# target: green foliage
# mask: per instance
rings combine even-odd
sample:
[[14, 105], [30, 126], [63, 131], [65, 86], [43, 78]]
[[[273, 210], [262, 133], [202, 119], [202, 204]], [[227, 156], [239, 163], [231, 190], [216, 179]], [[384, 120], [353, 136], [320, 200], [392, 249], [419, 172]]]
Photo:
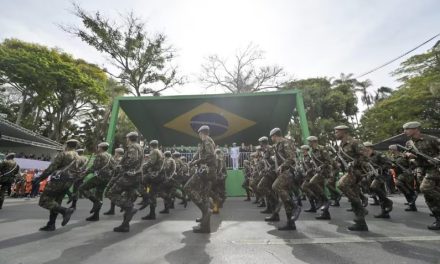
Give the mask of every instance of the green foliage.
[[[107, 78], [105, 73], [98, 67], [83, 60], [74, 58], [68, 54], [56, 49], [50, 49], [44, 46], [13, 39], [6, 39], [0, 46], [0, 81], [5, 86], [9, 86], [21, 95], [21, 101], [17, 118], [17, 123], [21, 123], [21, 116], [25, 117], [23, 125], [55, 140], [65, 139], [70, 136], [67, 129], [74, 121], [79, 121], [91, 111], [98, 108], [100, 104], [107, 103], [108, 97], [104, 89]], [[6, 89], [4, 95], [9, 94]]]
[[[356, 105], [357, 101], [352, 85], [347, 82], [339, 80], [332, 83], [326, 78], [312, 78], [308, 79], [293, 81], [286, 86], [287, 89], [295, 88], [303, 91], [304, 102], [306, 109], [306, 114], [311, 135], [317, 136], [322, 144], [334, 139], [333, 138], [333, 128], [338, 125], [343, 124], [349, 124], [358, 110]], [[299, 121], [296, 112], [290, 125], [290, 132], [297, 142], [301, 142]]]
[[89, 14], [78, 5], [74, 5], [74, 14], [83, 22], [83, 28], [73, 27], [63, 27], [64, 30], [78, 37], [83, 41], [101, 52], [109, 56], [112, 64], [119, 70], [119, 74], [111, 74], [111, 75], [130, 87], [130, 93], [136, 96], [141, 96], [141, 94], [147, 94], [158, 95], [163, 91], [178, 84], [182, 84], [182, 79], [177, 77], [177, 70], [169, 65], [174, 57], [174, 52], [172, 48], [166, 45], [166, 39], [165, 35], [161, 34], [151, 37], [147, 34], [144, 23], [132, 13], [124, 17], [124, 22], [119, 25], [106, 19], [98, 12], [94, 14]]
[[440, 48], [434, 48], [426, 53], [413, 56], [402, 63], [400, 67], [394, 73], [403, 83], [399, 90], [395, 91], [392, 95], [378, 102], [375, 106], [365, 113], [361, 120], [362, 126], [361, 131], [364, 136], [375, 142], [382, 140], [402, 132], [402, 126], [405, 122], [412, 121], [421, 121], [424, 127], [440, 127], [440, 98], [433, 93], [440, 82]]

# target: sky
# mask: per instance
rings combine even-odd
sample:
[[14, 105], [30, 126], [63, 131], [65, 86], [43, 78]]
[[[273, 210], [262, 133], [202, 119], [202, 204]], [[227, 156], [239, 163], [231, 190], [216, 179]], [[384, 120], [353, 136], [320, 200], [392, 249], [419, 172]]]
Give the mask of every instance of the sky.
[[[178, 56], [174, 62], [179, 68], [180, 74], [187, 76], [187, 83], [181, 88], [170, 90], [166, 94], [186, 94], [207, 93], [203, 85], [198, 79], [201, 72], [201, 66], [207, 56], [217, 54], [223, 57], [231, 57], [238, 49], [244, 49], [250, 42], [255, 44], [265, 51], [265, 64], [282, 66], [288, 75], [296, 79], [316, 77], [338, 77], [342, 72], [359, 75], [400, 55], [440, 32], [440, 0], [307, 0], [298, 1], [267, 0], [155, 0], [77, 0], [78, 5], [91, 12], [100, 11], [103, 15], [117, 21], [125, 14], [132, 10], [146, 21], [148, 30], [152, 33], [163, 33], [168, 36], [169, 43], [177, 50]], [[0, 41], [6, 38], [14, 38], [60, 48], [65, 51], [93, 63], [107, 67], [109, 63], [101, 53], [60, 29], [59, 25], [81, 25], [81, 21], [72, 14], [72, 2], [68, 0], [0, 0]], [[373, 83], [372, 91], [380, 86], [397, 87], [398, 84], [390, 74], [406, 57], [386, 67], [361, 79], [370, 79]], [[417, 50], [413, 54], [424, 52], [435, 44], [435, 41]]]

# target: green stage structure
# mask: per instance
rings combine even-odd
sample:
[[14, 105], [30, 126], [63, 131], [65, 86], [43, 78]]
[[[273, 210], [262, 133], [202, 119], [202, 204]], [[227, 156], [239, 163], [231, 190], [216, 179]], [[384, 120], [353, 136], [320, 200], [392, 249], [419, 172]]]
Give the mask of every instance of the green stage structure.
[[[143, 136], [146, 142], [153, 139], [159, 140], [160, 144], [166, 146], [195, 146], [199, 141], [197, 131], [201, 125], [209, 125], [211, 129], [211, 136], [218, 145], [230, 145], [234, 142], [255, 145], [260, 137], [268, 134], [272, 128], [278, 127], [286, 131], [294, 110], [298, 113], [300, 123], [302, 140], [305, 143], [309, 133], [302, 94], [300, 90], [284, 90], [286, 91], [243, 94], [224, 94], [202, 95], [170, 96], [119, 97], [114, 100], [107, 135], [107, 141], [110, 145], [109, 151], [113, 150], [114, 140], [120, 108], [121, 108]], [[242, 171], [228, 171], [227, 186], [227, 192], [229, 196], [242, 196], [245, 192], [241, 187], [244, 177]]]

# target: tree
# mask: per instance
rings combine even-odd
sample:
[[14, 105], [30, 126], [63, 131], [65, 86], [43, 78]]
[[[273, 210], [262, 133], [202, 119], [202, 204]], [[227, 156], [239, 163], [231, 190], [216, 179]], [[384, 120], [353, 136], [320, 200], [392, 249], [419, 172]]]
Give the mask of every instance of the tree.
[[[57, 141], [67, 137], [66, 128], [76, 121], [79, 121], [91, 111], [107, 101], [107, 97], [104, 91], [104, 87], [107, 77], [104, 71], [95, 65], [87, 63], [83, 60], [74, 58], [68, 54], [56, 49], [50, 49], [44, 46], [25, 42], [18, 40], [5, 40], [0, 46], [0, 77], [3, 84], [7, 85], [19, 93], [22, 99], [17, 119], [22, 115], [26, 122], [24, 126], [51, 138]], [[5, 90], [5, 94], [12, 95], [11, 90]]]
[[392, 88], [381, 86], [383, 87], [378, 88], [373, 98], [374, 98], [373, 103], [376, 103], [387, 98], [394, 92]]
[[103, 17], [98, 11], [94, 14], [89, 14], [78, 5], [74, 4], [74, 14], [82, 20], [83, 28], [71, 26], [62, 28], [66, 31], [78, 37], [83, 41], [108, 56], [111, 63], [120, 72], [116, 74], [107, 71], [110, 75], [119, 80], [122, 84], [130, 87], [130, 93], [136, 96], [141, 96], [141, 94], [147, 94], [158, 95], [165, 90], [176, 85], [183, 83], [183, 78], [177, 76], [177, 72], [176, 68], [169, 65], [175, 56], [175, 53], [171, 46], [166, 45], [166, 35], [160, 34], [152, 37], [147, 33], [145, 24], [131, 12], [123, 18], [124, 22], [121, 24], [114, 23]]
[[416, 120], [422, 122], [424, 127], [440, 127], [440, 97], [436, 96], [432, 92], [432, 87], [434, 87], [440, 82], [440, 70], [439, 47], [434, 46], [434, 48], [424, 53], [413, 56], [401, 63], [400, 67], [393, 74], [398, 77], [402, 84], [399, 88], [388, 97], [378, 102], [368, 111], [364, 115], [361, 120], [362, 126], [362, 134], [371, 140], [376, 141], [382, 140], [402, 132], [402, 125], [406, 122]]
[[[358, 110], [356, 105], [357, 99], [352, 89], [347, 89], [347, 83], [337, 81], [332, 83], [329, 78], [312, 78], [293, 81], [285, 85], [285, 89], [297, 89], [302, 90], [308, 123], [311, 135], [316, 135], [323, 144], [330, 141], [334, 140], [333, 135], [333, 130], [335, 126], [342, 124], [350, 124], [350, 117], [356, 114]], [[294, 114], [290, 126], [290, 132], [297, 142], [301, 141], [299, 121], [297, 114]]]
[[219, 87], [228, 92], [235, 93], [257, 92], [259, 91], [271, 89], [281, 88], [285, 82], [285, 74], [282, 68], [278, 66], [258, 66], [264, 59], [263, 52], [255, 45], [250, 43], [245, 50], [238, 51], [230, 65], [226, 59], [221, 58], [217, 55], [212, 55], [207, 58], [205, 63], [202, 66], [202, 74], [200, 78], [201, 81], [206, 84], [206, 88], [215, 87]]
[[361, 82], [357, 82], [357, 88], [355, 88], [356, 91], [361, 93], [361, 100], [367, 107], [368, 110], [373, 103], [374, 105], [374, 101], [372, 95], [368, 92], [368, 88], [372, 85], [371, 81], [367, 79], [367, 80]]

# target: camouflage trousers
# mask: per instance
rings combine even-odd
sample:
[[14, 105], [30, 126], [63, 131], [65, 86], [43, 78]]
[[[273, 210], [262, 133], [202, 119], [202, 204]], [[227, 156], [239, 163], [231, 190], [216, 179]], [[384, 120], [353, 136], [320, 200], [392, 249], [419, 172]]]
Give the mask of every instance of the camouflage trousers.
[[[91, 178], [80, 186], [79, 188], [79, 192], [85, 197], [91, 200], [95, 200], [102, 201], [103, 199], [103, 194], [108, 183], [109, 183], [109, 179], [107, 179], [100, 177], [95, 176]], [[94, 192], [91, 191], [94, 189]]]
[[362, 169], [350, 168], [348, 172], [339, 179], [338, 184], [339, 188], [343, 193], [349, 200], [351, 204], [356, 220], [364, 220], [367, 212], [363, 207], [360, 197], [361, 193], [361, 189], [360, 185], [363, 177], [362, 174]]
[[261, 179], [257, 186], [257, 189], [258, 193], [265, 197], [269, 203], [271, 203], [276, 204], [278, 200], [277, 194], [275, 192], [272, 188], [272, 186], [276, 178], [276, 176], [275, 171], [273, 175], [264, 175]]
[[406, 197], [414, 194], [414, 175], [410, 173], [402, 173], [398, 175], [397, 180], [396, 186]]
[[46, 209], [51, 211], [60, 207], [63, 199], [69, 190], [73, 183], [72, 181], [64, 181], [52, 180], [48, 182], [48, 183], [39, 199], [39, 206]]
[[327, 202], [328, 200], [327, 196], [325, 194], [325, 185], [326, 175], [322, 173], [317, 173], [311, 178], [309, 182], [302, 185], [303, 191], [308, 194], [310, 194], [307, 196], [313, 197], [318, 201], [322, 203]]
[[180, 189], [180, 184], [176, 181], [172, 179], [164, 182], [162, 184], [157, 187], [154, 187], [159, 189], [159, 196], [163, 198], [165, 202], [165, 205], [168, 206], [171, 204], [173, 199], [176, 198], [183, 200], [184, 198], [182, 193], [178, 192], [179, 187]]
[[286, 214], [291, 216], [293, 209], [296, 209], [297, 205], [293, 200], [291, 196], [291, 193], [294, 188], [298, 188], [293, 184], [293, 176], [289, 170], [286, 170], [280, 173], [279, 173], [272, 185], [272, 190], [277, 194], [285, 208]]
[[440, 216], [440, 172], [435, 169], [427, 170], [427, 171], [420, 185], [420, 190], [424, 195], [426, 203], [434, 215]]
[[123, 208], [129, 208], [133, 207], [133, 204], [137, 197], [137, 191], [139, 184], [139, 176], [127, 177], [124, 175], [118, 178], [112, 186], [107, 191], [107, 197], [116, 205]]
[[197, 207], [203, 211], [206, 207], [209, 208], [209, 197], [211, 193], [212, 181], [215, 177], [215, 170], [213, 169], [208, 172], [208, 175], [202, 175], [195, 173], [188, 181], [184, 187], [184, 189], [187, 194]]
[[255, 173], [253, 177], [250, 182], [250, 187], [257, 197], [260, 197], [264, 195], [260, 193], [258, 189], [258, 185], [262, 179], [262, 178], [259, 173]]
[[222, 203], [225, 201], [226, 197], [226, 177], [218, 177], [212, 182], [211, 195], [210, 195], [213, 199], [217, 199], [218, 201], [218, 202]]
[[390, 200], [387, 198], [385, 186], [385, 179], [383, 175], [381, 175], [376, 177], [375, 178], [370, 185], [370, 189], [373, 194], [377, 195], [380, 204], [382, 205], [385, 203], [390, 203]]
[[339, 172], [335, 172], [331, 174], [327, 180], [327, 187], [329, 191], [330, 195], [330, 198], [334, 200], [335, 199], [337, 199], [340, 195], [340, 193], [336, 186], [336, 185], [338, 178]]

